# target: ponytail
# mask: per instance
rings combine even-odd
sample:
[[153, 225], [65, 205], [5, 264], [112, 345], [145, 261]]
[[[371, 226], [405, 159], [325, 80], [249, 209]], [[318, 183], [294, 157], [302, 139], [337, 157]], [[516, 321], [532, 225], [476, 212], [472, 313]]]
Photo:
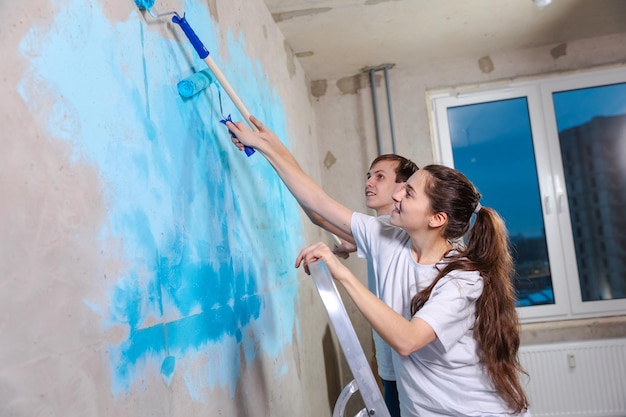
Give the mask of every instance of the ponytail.
[[476, 302], [476, 322], [473, 333], [479, 347], [478, 352], [479, 359], [487, 371], [494, 385], [507, 404], [518, 414], [528, 408], [528, 401], [519, 380], [519, 374], [526, 374], [519, 361], [518, 352], [520, 344], [519, 323], [515, 305], [515, 293], [513, 285], [514, 264], [510, 251], [510, 244], [503, 220], [493, 209], [483, 207], [476, 216], [475, 222], [469, 233], [468, 245], [463, 254], [474, 264], [474, 269], [480, 271], [484, 284], [483, 292]]

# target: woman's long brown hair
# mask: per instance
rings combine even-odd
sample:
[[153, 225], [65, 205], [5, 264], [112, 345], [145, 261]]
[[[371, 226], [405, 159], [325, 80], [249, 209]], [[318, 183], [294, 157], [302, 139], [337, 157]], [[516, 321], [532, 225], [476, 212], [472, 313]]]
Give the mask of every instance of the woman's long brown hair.
[[[499, 394], [507, 404], [516, 414], [528, 409], [528, 400], [520, 382], [520, 374], [526, 374], [519, 361], [518, 352], [520, 341], [520, 328], [517, 313], [515, 309], [515, 294], [512, 282], [514, 266], [510, 250], [508, 235], [504, 222], [495, 210], [478, 206], [481, 196], [470, 181], [458, 171], [441, 165], [430, 165], [421, 169], [430, 173], [426, 188], [432, 210], [436, 213], [443, 212], [447, 214], [448, 220], [444, 232], [444, 237], [449, 240], [457, 239], [465, 235], [469, 230], [467, 247], [455, 254], [446, 256], [444, 263], [435, 280], [426, 288], [414, 296], [411, 303], [412, 315], [425, 304], [437, 282], [443, 277], [455, 270], [479, 271], [483, 280], [483, 291], [476, 303], [476, 321], [473, 330], [474, 337], [477, 341], [479, 361], [486, 371]], [[477, 206], [476, 220], [470, 230], [470, 220]]]

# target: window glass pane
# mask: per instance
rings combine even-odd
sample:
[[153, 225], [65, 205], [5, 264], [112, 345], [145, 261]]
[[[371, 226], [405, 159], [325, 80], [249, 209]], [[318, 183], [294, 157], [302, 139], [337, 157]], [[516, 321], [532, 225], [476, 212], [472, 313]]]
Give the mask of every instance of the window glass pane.
[[496, 209], [505, 221], [511, 238], [516, 266], [516, 287], [519, 306], [554, 304], [554, 296], [540, 198], [527, 102], [526, 98], [517, 98], [448, 108], [448, 119], [455, 167], [466, 175], [477, 187], [483, 196], [482, 205]]
[[591, 301], [626, 298], [626, 194], [626, 83], [554, 93], [553, 97], [559, 135], [559, 139], [579, 274], [580, 289], [583, 301]]

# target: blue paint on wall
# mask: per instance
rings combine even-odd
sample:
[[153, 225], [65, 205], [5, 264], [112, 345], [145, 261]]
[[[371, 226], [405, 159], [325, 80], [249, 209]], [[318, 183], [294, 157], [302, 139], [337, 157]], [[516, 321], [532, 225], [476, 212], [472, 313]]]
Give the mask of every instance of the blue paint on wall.
[[163, 360], [161, 368], [161, 374], [168, 378], [173, 374], [175, 367], [175, 357], [171, 356], [168, 356]]
[[[58, 5], [59, 12], [49, 28], [33, 27], [19, 47], [30, 66], [18, 89], [33, 113], [47, 114], [46, 127], [51, 137], [69, 143], [74, 161], [89, 162], [99, 173], [108, 216], [99, 235], [91, 238], [103, 243], [103, 268], [110, 263], [123, 265], [106, 299], [84, 301], [102, 315], [103, 329], [124, 326], [129, 336], [120, 343], [109, 346], [113, 394], [123, 395], [139, 384], [148, 369], [158, 369], [168, 383], [176, 372], [180, 372], [192, 397], [200, 401], [216, 386], [227, 387], [234, 396], [241, 363], [251, 364], [260, 353], [277, 359], [300, 333], [296, 315], [298, 284], [293, 262], [301, 243], [301, 221], [296, 203], [260, 154], [248, 158], [234, 147], [221, 123], [215, 87], [186, 100], [178, 95], [176, 81], [206, 67], [188, 44], [159, 36], [136, 10], [123, 22], [110, 22], [97, 1], [71, 0]], [[221, 38], [204, 5], [187, 2], [186, 17], [250, 110], [283, 138], [287, 138], [285, 112], [280, 97], [267, 85], [262, 66], [245, 55], [245, 40], [227, 32], [228, 62], [215, 42]], [[240, 118], [233, 105], [225, 98], [224, 111]], [[114, 240], [122, 245], [122, 252], [112, 252], [106, 243]], [[277, 375], [285, 373], [285, 363], [274, 369]]]

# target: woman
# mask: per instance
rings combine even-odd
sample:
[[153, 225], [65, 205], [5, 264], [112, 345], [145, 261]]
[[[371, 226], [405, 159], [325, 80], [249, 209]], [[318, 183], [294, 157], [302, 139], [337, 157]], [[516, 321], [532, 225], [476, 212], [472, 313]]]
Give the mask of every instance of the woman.
[[[467, 178], [456, 170], [440, 165], [431, 165], [418, 170], [408, 181], [405, 189], [394, 195], [395, 206], [391, 216], [391, 224], [400, 228], [409, 236], [407, 247], [414, 259], [422, 268], [430, 284], [415, 294], [405, 294], [410, 299], [410, 310], [398, 314], [375, 296], [334, 256], [328, 247], [320, 243], [304, 249], [296, 259], [296, 268], [303, 264], [306, 271], [309, 263], [322, 259], [335, 279], [341, 283], [372, 326], [394, 350], [393, 357], [398, 386], [402, 416], [496, 416], [527, 415], [528, 402], [520, 381], [520, 374], [524, 373], [517, 356], [520, 340], [518, 319], [514, 305], [512, 278], [513, 265], [508, 244], [508, 237], [503, 221], [494, 210], [481, 206], [479, 193]], [[459, 248], [455, 243], [469, 231], [467, 248]], [[470, 222], [474, 216], [474, 224], [470, 229]]]

